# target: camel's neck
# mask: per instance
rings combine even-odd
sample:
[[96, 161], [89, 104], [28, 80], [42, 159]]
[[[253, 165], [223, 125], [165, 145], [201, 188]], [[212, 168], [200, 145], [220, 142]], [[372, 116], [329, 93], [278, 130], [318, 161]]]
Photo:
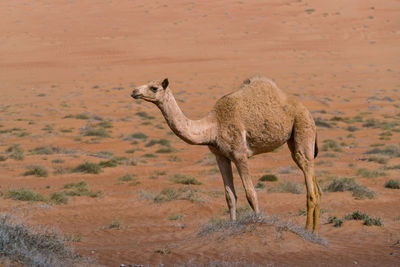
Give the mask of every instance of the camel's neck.
[[215, 124], [213, 118], [212, 113], [205, 117], [199, 120], [191, 120], [186, 117], [181, 110], [177, 104], [175, 99], [171, 91], [167, 87], [164, 97], [163, 101], [157, 104], [172, 131], [179, 137], [186, 142], [190, 144], [203, 145], [208, 145], [214, 140]]

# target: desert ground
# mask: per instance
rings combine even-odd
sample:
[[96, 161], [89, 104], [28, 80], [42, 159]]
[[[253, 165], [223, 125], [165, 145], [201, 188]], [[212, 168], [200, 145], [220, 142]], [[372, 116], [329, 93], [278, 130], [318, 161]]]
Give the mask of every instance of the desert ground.
[[[390, 179], [395, 186], [400, 178], [400, 3], [394, 0], [317, 1], [313, 0], [231, 1], [130, 1], [126, 0], [92, 1], [19, 1], [3, 0], [0, 4], [0, 211], [20, 219], [28, 226], [56, 229], [81, 256], [93, 258], [95, 266], [161, 266], [325, 266], [398, 266], [400, 259], [400, 190], [385, 186]], [[217, 99], [238, 88], [243, 80], [255, 74], [269, 76], [287, 94], [298, 98], [312, 113], [317, 123], [319, 152], [316, 162], [316, 174], [323, 190], [320, 236], [326, 243], [309, 241], [300, 234], [273, 223], [254, 223], [242, 226], [217, 226], [228, 219], [223, 183], [213, 157], [206, 146], [190, 146], [172, 133], [159, 110], [153, 104], [130, 98], [131, 89], [150, 80], [167, 78], [178, 103], [188, 118], [198, 119], [206, 115]], [[280, 150], [250, 158], [250, 166], [260, 205], [264, 214], [302, 227], [305, 223], [306, 196], [303, 175], [292, 160], [285, 144]], [[234, 177], [240, 210], [245, 213], [248, 208], [240, 178], [234, 168]], [[350, 220], [348, 215], [358, 210], [370, 216], [377, 225], [370, 225], [364, 220]], [[260, 182], [260, 177], [274, 174], [279, 180]], [[212, 226], [207, 233], [199, 234], [205, 225]], [[20, 192], [29, 192], [33, 197], [22, 198]], [[333, 191], [334, 183], [345, 186]], [[180, 184], [184, 180], [196, 184]]]

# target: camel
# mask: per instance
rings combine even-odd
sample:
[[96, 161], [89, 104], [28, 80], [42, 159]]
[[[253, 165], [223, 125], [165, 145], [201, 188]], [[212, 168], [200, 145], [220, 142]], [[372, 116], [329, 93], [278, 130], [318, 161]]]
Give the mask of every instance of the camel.
[[293, 159], [304, 175], [307, 192], [307, 210], [306, 229], [311, 230], [311, 225], [314, 233], [318, 233], [318, 226], [320, 206], [321, 190], [314, 174], [314, 159], [318, 154], [316, 127], [310, 112], [300, 103], [296, 99], [289, 97], [277, 87], [274, 82], [264, 76], [256, 76], [245, 80], [238, 90], [224, 96], [218, 100], [211, 111], [204, 118], [197, 120], [191, 120], [186, 117], [178, 106], [170, 88], [168, 79], [152, 81], [144, 85], [135, 88], [131, 95], [135, 99], [141, 99], [153, 103], [159, 108], [172, 131], [186, 143], [194, 145], [207, 145], [216, 158], [219, 169], [222, 176], [225, 189], [225, 194], [231, 220], [236, 220], [236, 206], [237, 198], [234, 187], [231, 161], [235, 164], [245, 190], [246, 197], [252, 209], [257, 215], [260, 210], [255, 190], [251, 178], [248, 165], [248, 158], [254, 155], [273, 151], [285, 143], [287, 143]]

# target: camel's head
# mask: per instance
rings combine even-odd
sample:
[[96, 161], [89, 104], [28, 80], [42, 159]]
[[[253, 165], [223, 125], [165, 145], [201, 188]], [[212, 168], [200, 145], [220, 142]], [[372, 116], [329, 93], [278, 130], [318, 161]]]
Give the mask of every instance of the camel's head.
[[158, 80], [152, 81], [144, 85], [135, 88], [132, 92], [131, 96], [136, 99], [142, 99], [150, 102], [157, 103], [161, 101], [164, 95], [169, 83], [167, 78], [162, 81]]

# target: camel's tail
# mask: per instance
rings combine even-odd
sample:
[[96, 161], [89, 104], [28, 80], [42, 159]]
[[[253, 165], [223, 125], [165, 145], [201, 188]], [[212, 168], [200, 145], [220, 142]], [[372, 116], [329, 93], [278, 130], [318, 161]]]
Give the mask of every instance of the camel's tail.
[[315, 142], [314, 157], [315, 159], [317, 157], [318, 153], [317, 137], [317, 135], [316, 133]]

